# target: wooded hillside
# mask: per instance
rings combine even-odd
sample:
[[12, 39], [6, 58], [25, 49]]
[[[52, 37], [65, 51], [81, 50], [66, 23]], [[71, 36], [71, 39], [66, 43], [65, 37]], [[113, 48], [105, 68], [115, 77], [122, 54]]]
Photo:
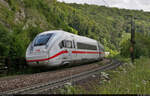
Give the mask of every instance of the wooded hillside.
[[[149, 29], [150, 31], [150, 13], [141, 11], [129, 10], [114, 8], [109, 8], [102, 6], [91, 5], [67, 4], [58, 2], [55, 0], [0, 0], [0, 56], [8, 56], [13, 58], [18, 57], [23, 57], [25, 56], [25, 52], [28, 45], [38, 33], [49, 30], [58, 30], [60, 29], [77, 34], [90, 37], [91, 38], [98, 40], [105, 46], [106, 50], [115, 50], [119, 51], [121, 49], [120, 44], [124, 40], [125, 40], [130, 37], [130, 19], [125, 17], [127, 16], [125, 15], [133, 15], [137, 17], [139, 17], [135, 20], [136, 28], [136, 32], [140, 33], [144, 36], [149, 36], [150, 34]], [[149, 41], [145, 42], [149, 44]]]

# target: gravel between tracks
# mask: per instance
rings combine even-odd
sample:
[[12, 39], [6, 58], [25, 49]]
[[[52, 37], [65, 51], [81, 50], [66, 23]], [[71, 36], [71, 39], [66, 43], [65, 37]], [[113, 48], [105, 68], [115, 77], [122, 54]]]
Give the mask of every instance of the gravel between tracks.
[[[51, 80], [55, 80], [65, 77], [76, 74], [89, 70], [96, 68], [100, 66], [100, 64], [88, 64], [90, 65], [85, 65], [69, 68], [65, 68], [67, 69], [53, 71], [40, 73], [33, 74], [27, 75], [14, 76], [5, 78], [0, 78], [0, 92], [6, 91], [18, 88], [29, 86], [35, 84], [41, 83], [45, 83]], [[104, 60], [102, 63], [108, 62], [108, 60]]]

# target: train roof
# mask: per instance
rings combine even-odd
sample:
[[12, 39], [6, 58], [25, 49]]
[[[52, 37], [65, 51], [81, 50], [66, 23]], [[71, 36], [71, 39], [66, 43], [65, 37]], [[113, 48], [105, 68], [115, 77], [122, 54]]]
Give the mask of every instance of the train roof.
[[96, 40], [83, 36], [78, 35], [71, 33], [61, 30], [52, 30], [50, 31], [46, 31], [39, 34], [40, 35], [51, 33], [66, 34], [64, 33], [72, 35], [76, 37], [78, 37], [79, 41], [81, 37], [83, 41], [84, 38], [84, 40], [88, 40], [96, 42]]
[[52, 30], [50, 31], [46, 31], [39, 34], [39, 35], [51, 33], [57, 33], [55, 32], [60, 33], [64, 33], [64, 31], [62, 30]]

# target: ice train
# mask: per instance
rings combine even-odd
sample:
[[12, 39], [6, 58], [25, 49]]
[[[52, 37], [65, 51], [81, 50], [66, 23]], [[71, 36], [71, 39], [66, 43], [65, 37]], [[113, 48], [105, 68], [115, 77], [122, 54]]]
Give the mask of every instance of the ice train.
[[67, 64], [79, 64], [91, 62], [101, 60], [104, 56], [104, 49], [103, 45], [98, 42], [98, 41], [91, 39], [87, 37], [77, 35], [61, 30], [51, 30], [53, 31], [48, 31], [38, 34], [30, 44], [27, 49], [26, 54], [26, 60], [28, 65], [34, 67], [50, 67], [59, 66]]

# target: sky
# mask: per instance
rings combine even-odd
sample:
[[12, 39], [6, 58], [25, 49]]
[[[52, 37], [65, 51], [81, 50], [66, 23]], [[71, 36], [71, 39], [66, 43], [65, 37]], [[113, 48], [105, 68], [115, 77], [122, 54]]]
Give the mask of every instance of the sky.
[[150, 0], [57, 0], [57, 1], [69, 3], [73, 3], [84, 4], [85, 3], [90, 4], [103, 5], [111, 7], [123, 8], [128, 9], [133, 9], [138, 10], [149, 11], [150, 13]]

